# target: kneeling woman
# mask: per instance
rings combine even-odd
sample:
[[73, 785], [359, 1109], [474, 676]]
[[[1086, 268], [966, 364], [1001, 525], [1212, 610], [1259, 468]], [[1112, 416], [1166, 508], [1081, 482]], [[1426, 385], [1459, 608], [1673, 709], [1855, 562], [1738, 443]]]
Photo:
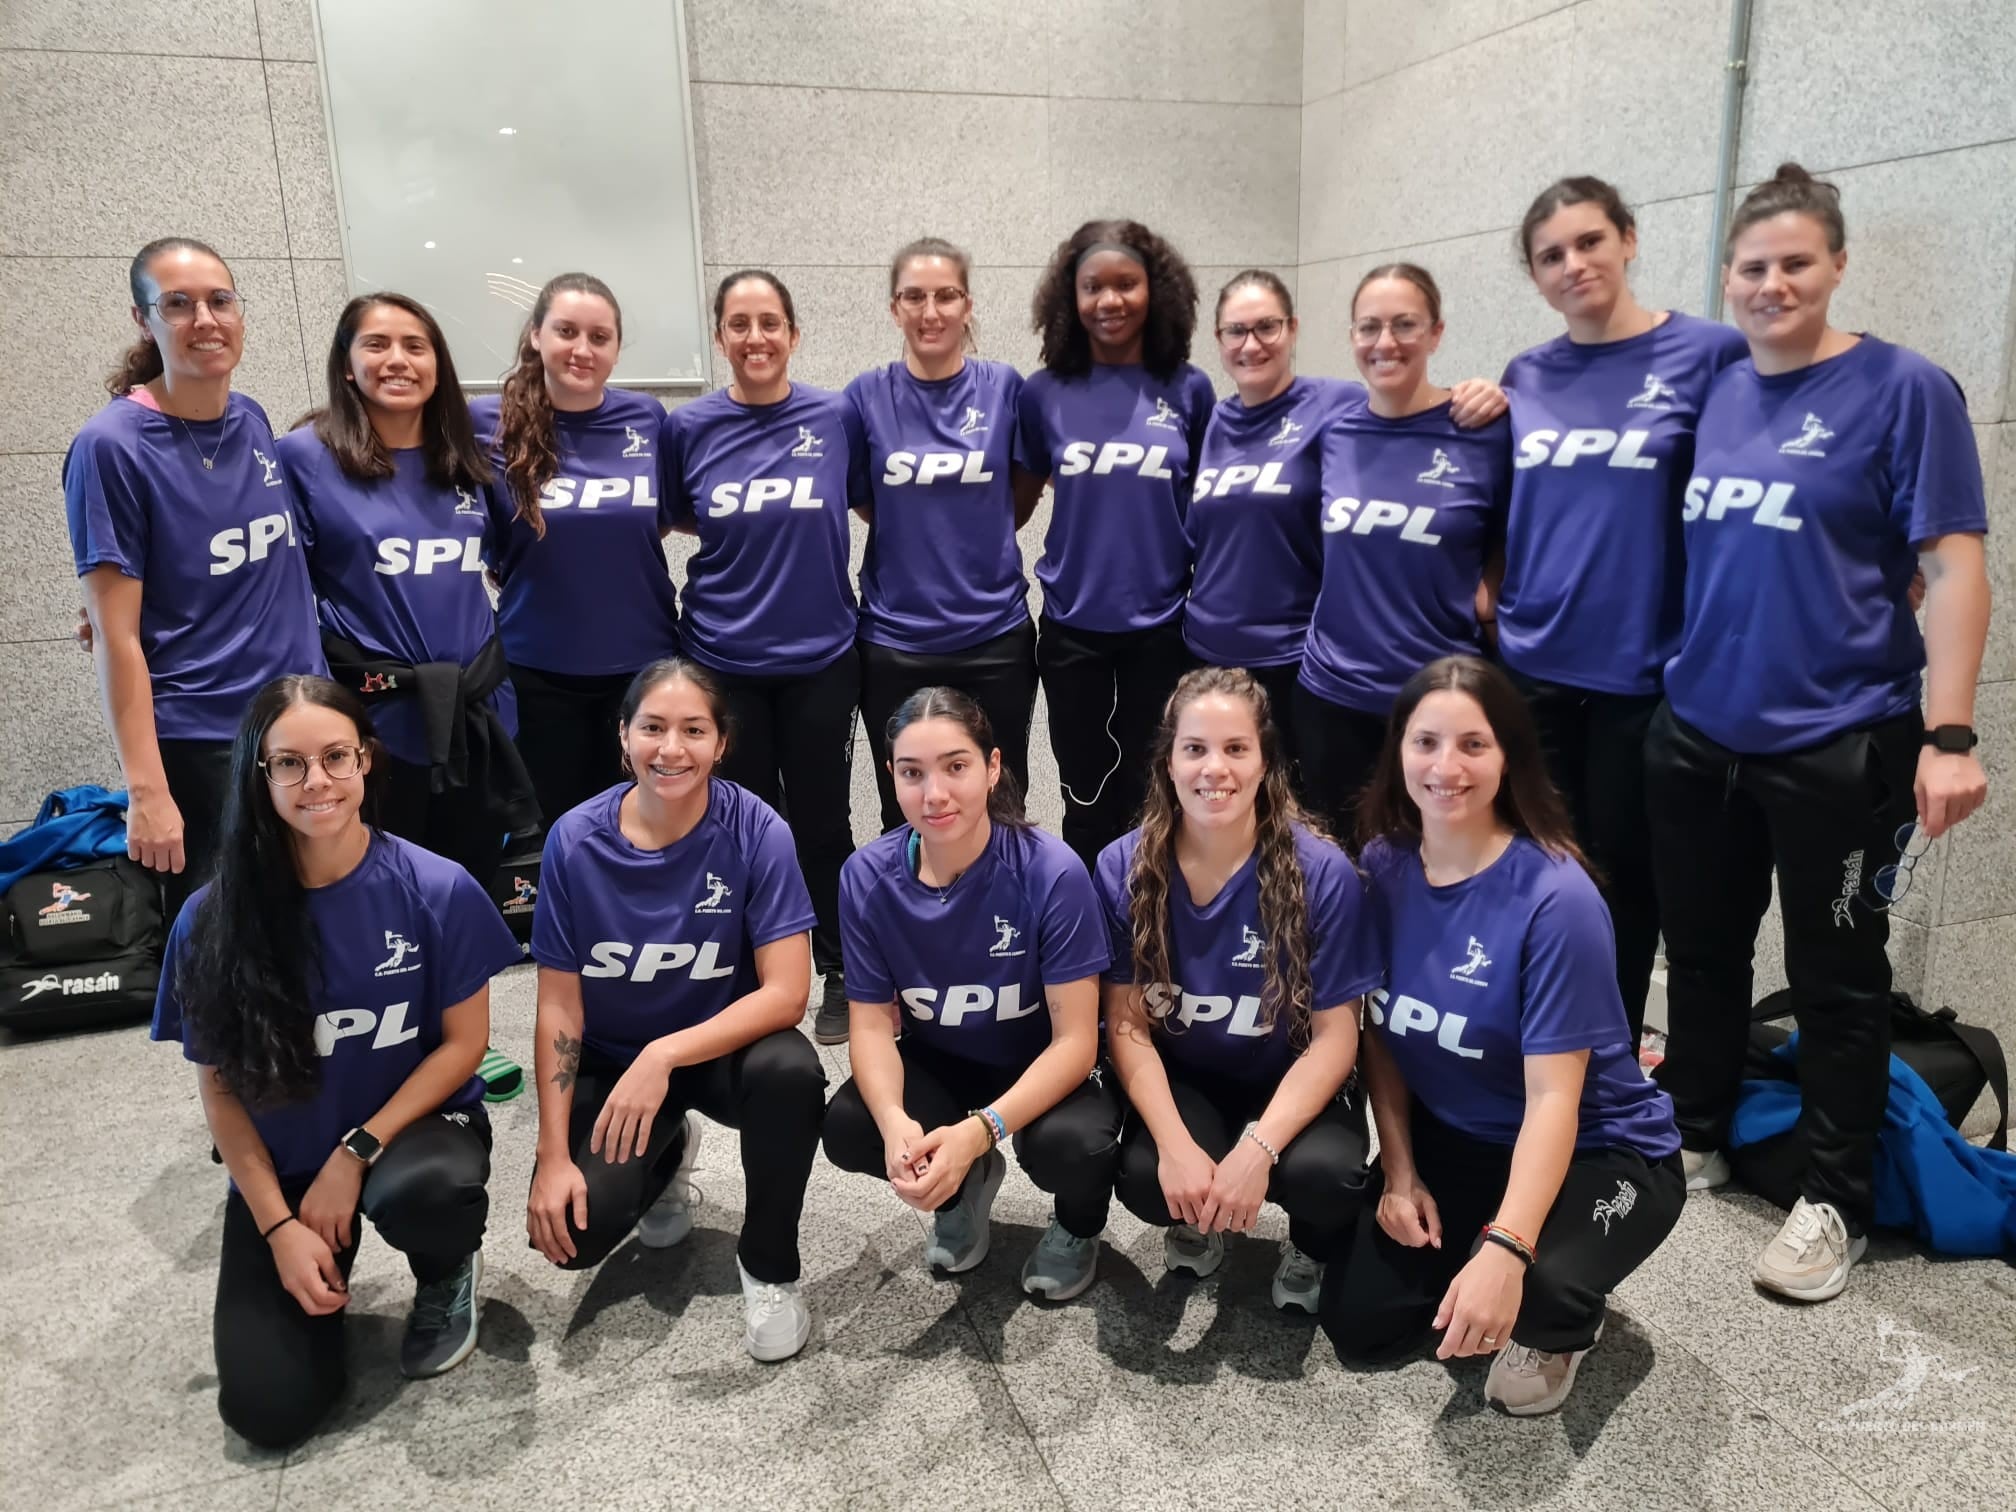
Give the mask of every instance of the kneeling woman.
[[1362, 881], [1343, 852], [1310, 829], [1295, 800], [1264, 687], [1244, 669], [1193, 670], [1179, 682], [1157, 735], [1142, 826], [1104, 849], [1095, 879], [1113, 939], [1105, 999], [1111, 1060], [1131, 1107], [1121, 1145], [1117, 1191], [1124, 1205], [1147, 1224], [1166, 1225], [1166, 1267], [1208, 1276], [1222, 1263], [1226, 1232], [1250, 1232], [1269, 1197], [1288, 1210], [1291, 1236], [1271, 1286], [1275, 1306], [1315, 1312], [1324, 1267], [1356, 1216], [1368, 1151], [1364, 1109], [1343, 1091], [1357, 1056], [1359, 1000], [1383, 978]]
[[725, 754], [729, 731], [722, 695], [704, 668], [670, 658], [640, 671], [619, 708], [623, 768], [635, 778], [565, 813], [548, 830], [531, 949], [539, 968], [536, 1046], [539, 1093], [538, 1153], [527, 1206], [530, 1241], [551, 1262], [572, 1270], [598, 1265], [634, 1228], [646, 1247], [675, 1246], [692, 1229], [690, 1177], [702, 1133], [692, 1108], [739, 1131], [748, 1202], [738, 1253], [750, 1355], [765, 1362], [793, 1357], [809, 1339], [811, 1320], [799, 1292], [798, 1226], [823, 1110], [825, 1077], [810, 1042], [796, 1030], [809, 991], [812, 906], [786, 825], [762, 800], [713, 774]]
[[979, 1266], [990, 1248], [990, 1209], [1006, 1171], [998, 1145], [1014, 1135], [1018, 1157], [1036, 1186], [1056, 1196], [1054, 1221], [1021, 1270], [1024, 1290], [1058, 1302], [1090, 1286], [1108, 1206], [1119, 1125], [1118, 1102], [1097, 1078], [1098, 975], [1108, 964], [1107, 944], [1089, 874], [1066, 843], [1030, 826], [982, 710], [963, 692], [938, 686], [913, 693], [889, 720], [888, 737], [897, 795], [907, 822], [854, 853], [843, 870], [840, 915], [851, 1015], [851, 1077], [828, 1108], [826, 1151], [835, 1166], [887, 1179], [904, 1202], [935, 1217], [926, 1263], [956, 1274]]
[[1574, 843], [1561, 801], [1549, 782], [1531, 713], [1503, 671], [1464, 655], [1431, 662], [1400, 690], [1360, 828], [1389, 960], [1389, 989], [1373, 998], [1363, 1059], [1380, 1140], [1378, 1222], [1359, 1225], [1348, 1258], [1328, 1271], [1321, 1299], [1321, 1322], [1345, 1362], [1394, 1360], [1440, 1330], [1439, 1359], [1492, 1354], [1485, 1397], [1514, 1416], [1552, 1412], [1567, 1396], [1582, 1357], [1601, 1335], [1606, 1295], [1654, 1251], [1677, 1221], [1685, 1194], [1671, 1101], [1638, 1068], [1617, 983], [1610, 917]]
[[488, 1038], [490, 977], [518, 960], [517, 946], [485, 892], [460, 866], [364, 825], [360, 812], [378, 744], [357, 695], [322, 677], [290, 676], [267, 683], [254, 697], [232, 746], [230, 790], [214, 881], [194, 894], [167, 940], [152, 1037], [180, 1041], [197, 1074], [210, 1136], [229, 1173], [214, 1325], [220, 1415], [257, 1446], [284, 1448], [308, 1436], [346, 1384], [344, 1311], [363, 1213], [408, 1261], [419, 1287], [401, 1348], [401, 1371], [412, 1378], [444, 1373], [475, 1348], [490, 1139], [477, 1072]]

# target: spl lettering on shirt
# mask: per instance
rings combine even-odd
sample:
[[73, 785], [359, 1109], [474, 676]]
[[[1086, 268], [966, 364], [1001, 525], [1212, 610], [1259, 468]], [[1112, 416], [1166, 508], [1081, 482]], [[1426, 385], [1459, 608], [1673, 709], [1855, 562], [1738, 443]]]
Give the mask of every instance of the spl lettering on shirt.
[[347, 1009], [335, 1010], [318, 1015], [314, 1024], [314, 1037], [318, 1052], [325, 1057], [333, 1053], [337, 1043], [343, 1039], [372, 1034], [370, 1050], [384, 1049], [418, 1038], [419, 1028], [406, 1022], [411, 1002], [399, 1002], [387, 1006], [381, 1012], [368, 1009]]
[[430, 575], [436, 568], [452, 562], [458, 563], [457, 571], [480, 573], [484, 570], [481, 554], [482, 541], [479, 535], [459, 538], [430, 538], [411, 540], [401, 537], [390, 537], [379, 542], [374, 572], [388, 576], [401, 574]]
[[637, 947], [626, 942], [608, 941], [594, 943], [589, 952], [594, 964], [580, 967], [580, 976], [592, 978], [627, 978], [637, 982], [650, 982], [662, 971], [686, 971], [690, 978], [700, 982], [734, 975], [734, 963], [720, 963], [720, 944], [711, 940], [697, 947], [685, 942], [656, 942]]
[[1040, 998], [1025, 1005], [1021, 1002], [1021, 983], [1011, 983], [997, 989], [984, 984], [961, 984], [939, 989], [925, 987], [899, 988], [899, 997], [912, 1016], [922, 1021], [935, 1021], [946, 1027], [956, 1027], [961, 1020], [970, 1016], [985, 1016], [991, 1012], [998, 1023], [1029, 1016], [1040, 1004]]
[[1144, 447], [1131, 442], [1113, 441], [1097, 444], [1087, 441], [1073, 441], [1063, 448], [1061, 464], [1057, 470], [1060, 476], [1073, 476], [1089, 472], [1094, 475], [1108, 475], [1117, 470], [1133, 470], [1144, 478], [1173, 479], [1174, 474], [1165, 466], [1170, 449], [1165, 446]]
[[1373, 1025], [1385, 1025], [1394, 1036], [1400, 1037], [1417, 1032], [1433, 1035], [1439, 1047], [1462, 1058], [1478, 1059], [1483, 1057], [1482, 1049], [1463, 1045], [1461, 1039], [1468, 1022], [1467, 1015], [1441, 1012], [1432, 1005], [1404, 993], [1395, 995], [1382, 988], [1369, 995], [1368, 1006]]
[[209, 568], [210, 576], [226, 575], [247, 564], [265, 559], [275, 543], [284, 539], [289, 547], [295, 544], [292, 514], [285, 512], [256, 517], [247, 526], [227, 528], [214, 534], [209, 543], [213, 560]]
[[1628, 430], [1622, 433], [1602, 428], [1573, 428], [1564, 433], [1550, 429], [1535, 429], [1520, 439], [1515, 467], [1522, 470], [1549, 464], [1558, 467], [1570, 467], [1583, 458], [1606, 457], [1609, 467], [1650, 470], [1658, 468], [1658, 459], [1640, 455], [1642, 448], [1651, 439], [1651, 432], [1643, 430]]
[[1286, 495], [1293, 492], [1293, 486], [1280, 481], [1285, 464], [1271, 461], [1263, 466], [1236, 464], [1221, 469], [1208, 467], [1199, 473], [1193, 493], [1193, 501], [1211, 497], [1225, 497], [1234, 489], [1250, 483], [1254, 494]]
[[1350, 532], [1359, 535], [1366, 535], [1376, 530], [1400, 527], [1400, 539], [1430, 546], [1441, 544], [1442, 537], [1431, 530], [1436, 511], [1432, 506], [1408, 506], [1397, 502], [1378, 500], [1361, 501], [1351, 497], [1338, 497], [1330, 502], [1325, 510], [1321, 528], [1326, 533]]
[[1265, 1039], [1273, 1033], [1273, 1026], [1260, 1023], [1261, 1000], [1257, 995], [1245, 994], [1235, 998], [1228, 995], [1193, 994], [1164, 983], [1155, 983], [1143, 990], [1143, 1004], [1150, 1016], [1157, 1019], [1173, 1018], [1186, 1028], [1199, 1023], [1225, 1021], [1223, 1033]]
[[914, 482], [921, 486], [956, 477], [961, 485], [991, 482], [996, 476], [986, 468], [985, 453], [980, 451], [958, 452], [923, 452], [896, 451], [889, 454], [881, 480], [884, 485], [905, 485]]
[[1796, 532], [1802, 527], [1803, 519], [1789, 514], [1788, 507], [1797, 485], [1779, 482], [1766, 485], [1758, 480], [1733, 477], [1714, 479], [1695, 477], [1687, 484], [1682, 519], [1691, 522], [1704, 516], [1711, 521], [1723, 520], [1732, 512], [1756, 511], [1746, 516], [1754, 525]]
[[826, 501], [812, 493], [815, 481], [810, 475], [796, 478], [761, 478], [750, 480], [747, 484], [731, 482], [718, 485], [710, 493], [709, 517], [721, 517], [740, 512], [758, 513], [764, 504], [787, 498], [792, 509], [823, 509]]
[[547, 509], [577, 507], [584, 510], [598, 508], [602, 503], [628, 499], [630, 506], [654, 509], [658, 507], [652, 474], [647, 473], [628, 478], [595, 478], [579, 480], [563, 476], [550, 479], [541, 490], [541, 507]]

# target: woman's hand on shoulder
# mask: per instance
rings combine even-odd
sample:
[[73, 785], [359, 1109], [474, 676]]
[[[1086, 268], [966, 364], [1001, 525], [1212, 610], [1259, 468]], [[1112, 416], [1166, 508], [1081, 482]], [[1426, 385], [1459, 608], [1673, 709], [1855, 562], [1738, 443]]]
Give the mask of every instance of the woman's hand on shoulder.
[[1471, 429], [1490, 423], [1506, 412], [1509, 407], [1509, 398], [1498, 384], [1482, 378], [1472, 378], [1460, 381], [1451, 387], [1451, 418], [1460, 428]]

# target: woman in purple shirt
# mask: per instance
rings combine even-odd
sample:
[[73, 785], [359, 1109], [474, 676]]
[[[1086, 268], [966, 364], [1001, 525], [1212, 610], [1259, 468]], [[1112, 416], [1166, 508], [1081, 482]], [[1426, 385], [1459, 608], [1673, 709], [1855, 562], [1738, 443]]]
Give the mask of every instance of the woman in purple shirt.
[[1361, 814], [1363, 853], [1385, 939], [1389, 985], [1370, 999], [1362, 1059], [1381, 1147], [1374, 1178], [1376, 1221], [1360, 1223], [1347, 1257], [1326, 1274], [1319, 1317], [1346, 1364], [1398, 1362], [1439, 1331], [1438, 1359], [1491, 1356], [1484, 1398], [1514, 1416], [1553, 1412], [1567, 1396], [1582, 1358], [1601, 1336], [1606, 1295], [1643, 1262], [1677, 1222], [1685, 1197], [1671, 1102], [1640, 1072], [1616, 984], [1609, 918], [1548, 778], [1531, 714], [1504, 672], [1473, 656], [1450, 656], [1422, 668], [1400, 691]]
[[1192, 660], [1183, 640], [1183, 608], [1192, 570], [1187, 518], [1196, 464], [1214, 395], [1207, 376], [1189, 362], [1198, 293], [1189, 267], [1173, 246], [1136, 221], [1089, 221], [1059, 246], [1041, 278], [1032, 307], [1044, 366], [1022, 388], [1016, 461], [1054, 491], [1038, 578], [1044, 597], [1037, 656], [1064, 803], [1063, 837], [1090, 869], [1101, 849], [1131, 826], [1147, 788], [1146, 752], [1168, 694]]

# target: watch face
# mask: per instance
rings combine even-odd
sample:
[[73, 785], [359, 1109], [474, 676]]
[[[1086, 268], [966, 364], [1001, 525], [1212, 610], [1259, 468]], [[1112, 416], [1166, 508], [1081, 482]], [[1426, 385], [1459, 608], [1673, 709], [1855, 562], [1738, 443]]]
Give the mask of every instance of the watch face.
[[354, 1154], [366, 1162], [374, 1160], [382, 1148], [381, 1142], [373, 1136], [360, 1128], [351, 1132], [344, 1140], [345, 1146]]

